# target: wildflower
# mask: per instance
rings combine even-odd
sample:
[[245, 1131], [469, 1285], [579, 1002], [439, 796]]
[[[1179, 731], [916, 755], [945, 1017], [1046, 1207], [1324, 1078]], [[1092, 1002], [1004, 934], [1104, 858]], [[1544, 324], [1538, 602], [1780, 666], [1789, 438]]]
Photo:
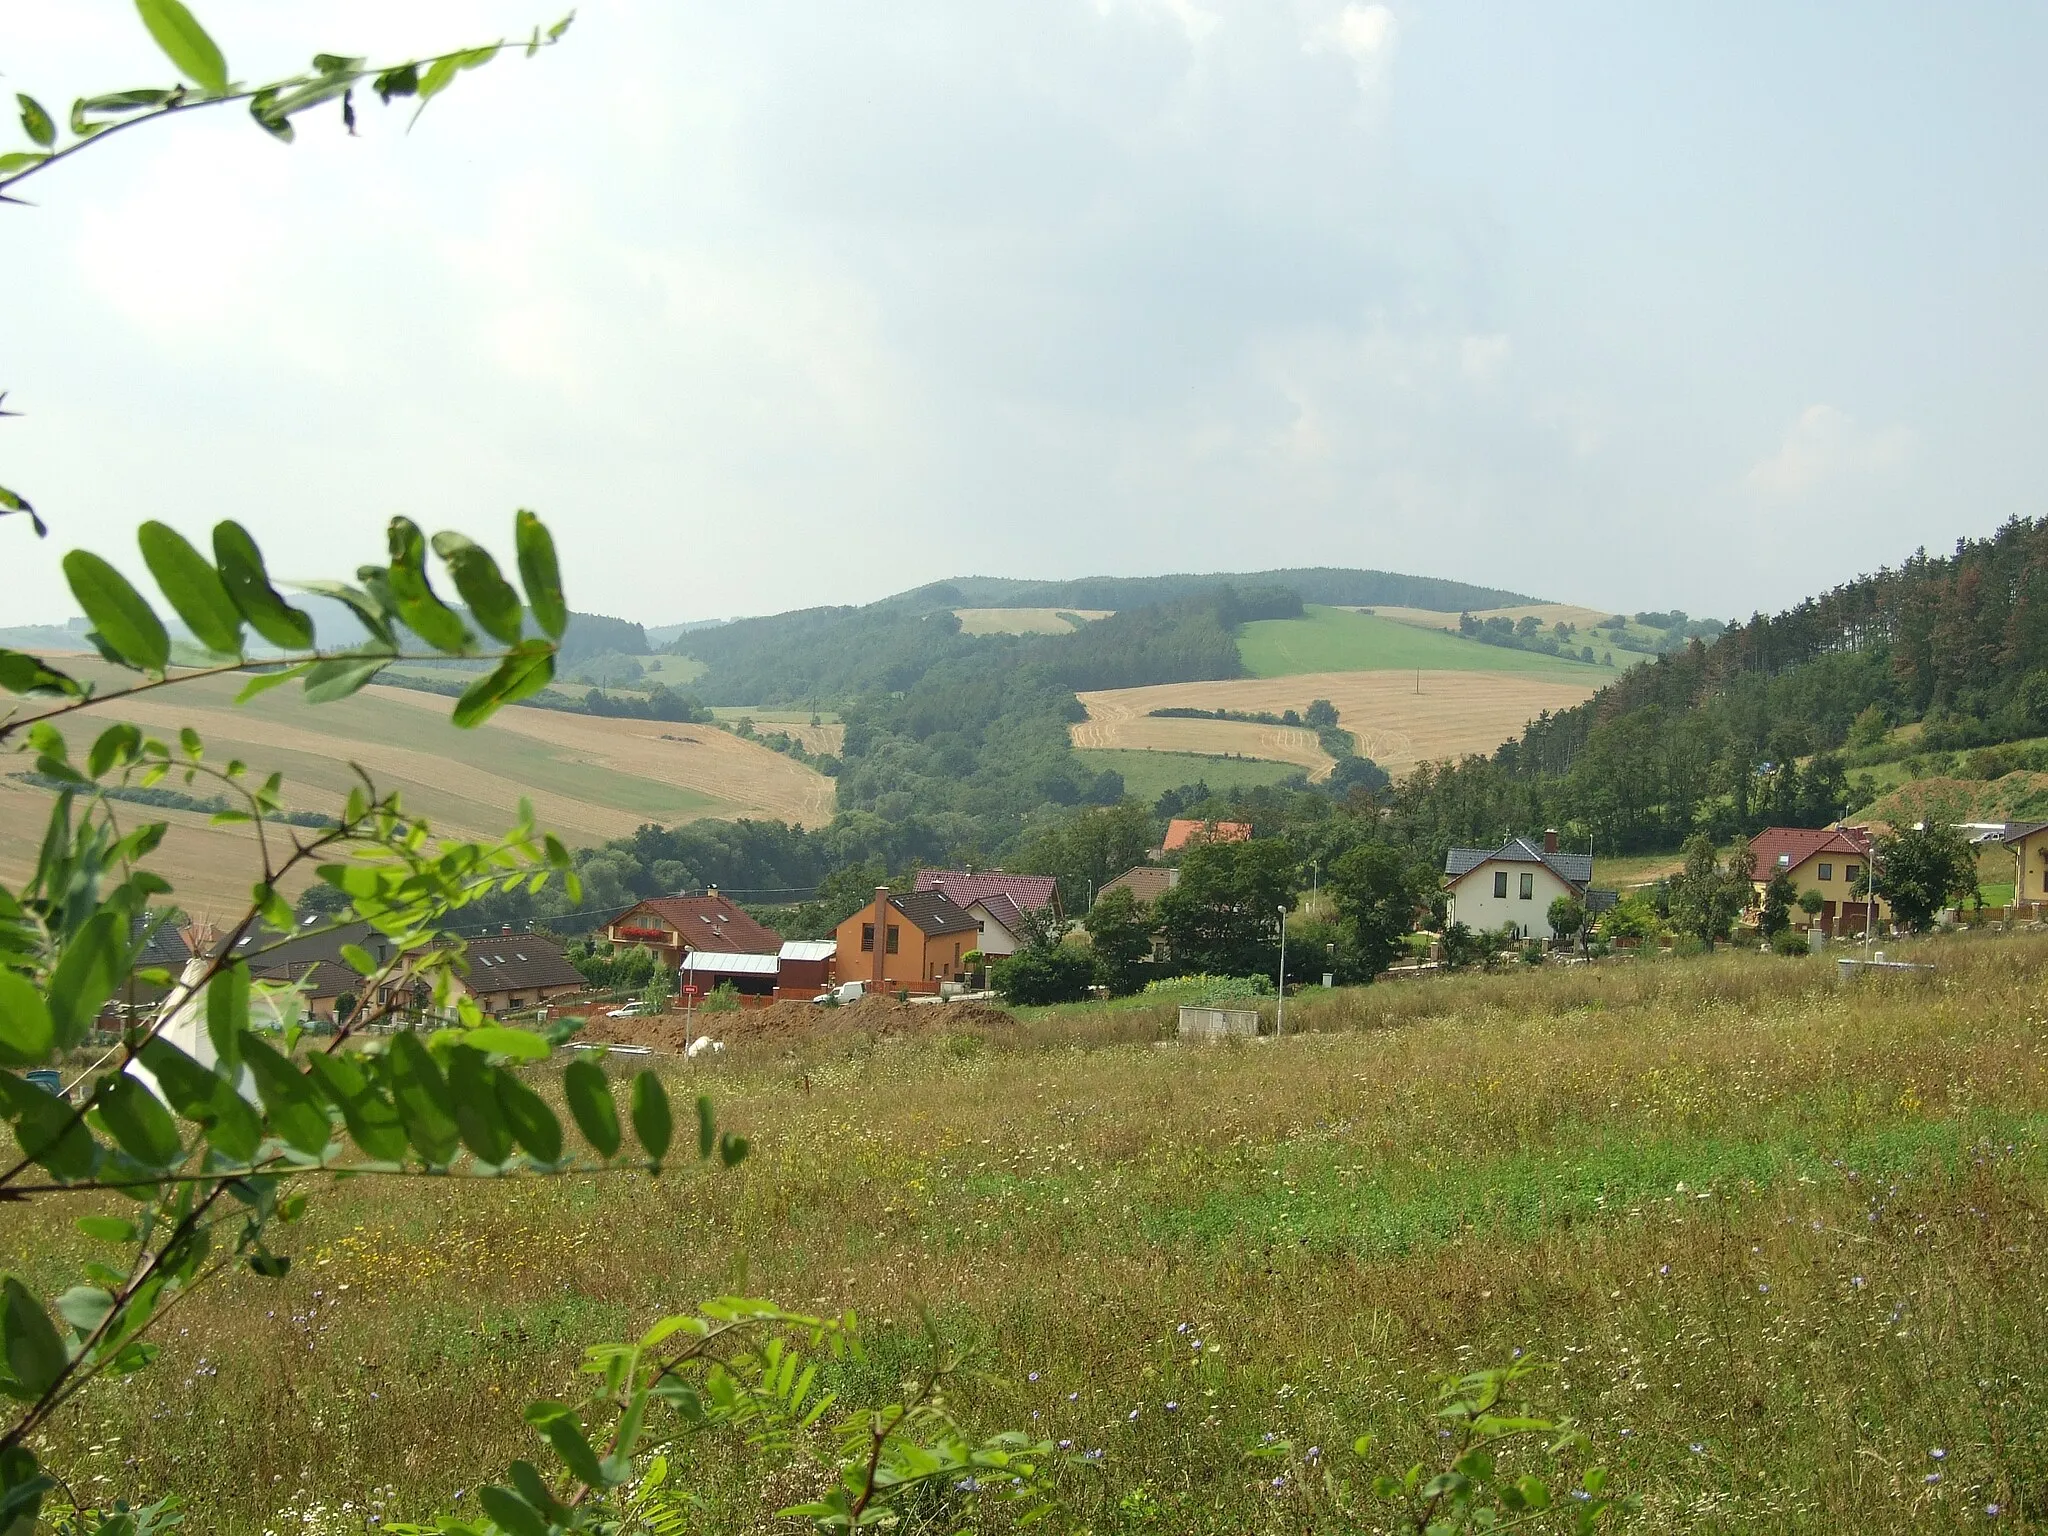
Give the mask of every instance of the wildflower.
[[1668, 1276], [1670, 1272], [1670, 1267], [1668, 1263], [1660, 1265], [1659, 1272], [1660, 1276]]
[[1183, 1335], [1187, 1333], [1189, 1325], [1184, 1321], [1177, 1326], [1176, 1332]]
[[1865, 1283], [1864, 1277], [1857, 1275], [1852, 1277], [1851, 1283], [1853, 1287], [1860, 1289], [1864, 1287]]
[[1570, 1490], [1570, 1496], [1576, 1500], [1585, 1501], [1589, 1500], [1591, 1497], [1590, 1493], [1583, 1488]]
[[1128, 1422], [1135, 1422], [1139, 1416], [1139, 1409], [1135, 1408], [1128, 1413]]
[[1039, 1372], [1033, 1371], [1028, 1374], [1027, 1380], [1035, 1384], [1039, 1379]]
[[1095, 1462], [1100, 1461], [1104, 1453], [1100, 1448], [1084, 1453], [1083, 1459], [1088, 1461]]
[[1942, 1474], [1938, 1471], [1927, 1474], [1923, 1479], [1923, 1482], [1930, 1485], [1938, 1483], [1942, 1480]]
[[1273, 1477], [1271, 1485], [1276, 1490], [1285, 1488], [1285, 1474]]
[[1945, 1460], [1947, 1454], [1944, 1448], [1939, 1447], [1931, 1448], [1929, 1453], [1930, 1458], [1938, 1462]]
[[1078, 1392], [1069, 1392], [1067, 1400], [1070, 1402], [1076, 1402], [1078, 1397]]
[[958, 1480], [955, 1484], [956, 1489], [972, 1493], [980, 1491], [980, 1485], [974, 1476], [970, 1475]]
[[1693, 1454], [1704, 1454], [1706, 1449], [1703, 1443], [1699, 1442], [1692, 1442], [1689, 1448]]
[[1758, 1288], [1760, 1294], [1768, 1294], [1770, 1290], [1770, 1286], [1766, 1283], [1760, 1283]]
[[1164, 1405], [1165, 1410], [1169, 1412], [1177, 1411], [1179, 1405], [1177, 1401], [1173, 1400], [1169, 1400]]
[[2001, 1513], [2001, 1506], [1995, 1502], [1988, 1503], [1985, 1507], [1985, 1513], [1987, 1517], [1995, 1518]]
[[1319, 1447], [1311, 1446], [1305, 1454], [1305, 1459], [1311, 1461], [1318, 1460], [1320, 1453]]
[[1191, 1340], [1191, 1349], [1196, 1352], [1200, 1352], [1203, 1347], [1202, 1341], [1198, 1338]]
[[1061, 1439], [1057, 1443], [1059, 1449], [1063, 1451], [1071, 1450], [1072, 1445], [1071, 1439]]

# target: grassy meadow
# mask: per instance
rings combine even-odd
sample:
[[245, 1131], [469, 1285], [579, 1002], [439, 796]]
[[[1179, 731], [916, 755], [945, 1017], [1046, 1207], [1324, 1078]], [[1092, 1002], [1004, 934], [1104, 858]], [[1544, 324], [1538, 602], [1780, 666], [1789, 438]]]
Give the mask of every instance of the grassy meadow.
[[1613, 671], [1538, 653], [1488, 645], [1456, 635], [1346, 609], [1310, 604], [1301, 619], [1255, 621], [1242, 626], [1238, 649], [1249, 675], [1265, 679], [1308, 673], [1395, 670], [1502, 672], [1600, 684], [1613, 678]]
[[[834, 1378], [854, 1401], [873, 1402], [911, 1362], [918, 1309], [983, 1347], [988, 1377], [955, 1395], [977, 1429], [1018, 1425], [1102, 1456], [1063, 1472], [1053, 1531], [1338, 1532], [1315, 1469], [1352, 1473], [1351, 1441], [1371, 1431], [1394, 1464], [1436, 1452], [1424, 1413], [1433, 1377], [1529, 1353], [1562, 1363], [1542, 1401], [1585, 1425], [1605, 1466], [1645, 1500], [1641, 1530], [1871, 1532], [2024, 1528], [2048, 1514], [2048, 1269], [2044, 1269], [2048, 1063], [2039, 990], [2048, 937], [1957, 937], [1921, 947], [1935, 974], [1843, 982], [1830, 962], [1742, 954], [1380, 985], [1290, 1000], [1288, 1039], [1251, 1046], [1170, 1046], [1165, 1005], [1043, 1010], [1013, 1025], [879, 1043], [855, 1035], [674, 1070], [676, 1092], [708, 1090], [757, 1151], [738, 1171], [509, 1183], [363, 1180], [318, 1192], [286, 1280], [234, 1276], [179, 1308], [149, 1373], [93, 1391], [48, 1439], [104, 1493], [181, 1490], [198, 1529], [230, 1536], [363, 1530], [366, 1514], [413, 1516], [531, 1450], [517, 1411], [532, 1396], [573, 1394], [579, 1350], [709, 1295], [735, 1291], [864, 1317], [874, 1363]], [[678, 1451], [709, 1503], [702, 1530], [793, 1530], [763, 1514], [810, 1487], [801, 1467], [762, 1492], [718, 1448]], [[83, 1200], [0, 1213], [6, 1264], [46, 1290], [66, 1284], [89, 1247], [64, 1219], [98, 1207]], [[1267, 1434], [1292, 1440], [1301, 1460], [1249, 1462], [1243, 1453]]]
[[1204, 781], [1214, 790], [1276, 783], [1304, 771], [1300, 764], [1252, 758], [1233, 758], [1190, 752], [1078, 748], [1075, 755], [1091, 774], [1113, 769], [1124, 777], [1126, 793], [1151, 804], [1166, 790]]

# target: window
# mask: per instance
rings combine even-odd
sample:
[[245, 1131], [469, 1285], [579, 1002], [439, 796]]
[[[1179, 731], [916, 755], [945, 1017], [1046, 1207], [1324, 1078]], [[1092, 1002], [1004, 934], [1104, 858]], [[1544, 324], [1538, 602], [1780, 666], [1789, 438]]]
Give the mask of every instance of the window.
[[861, 952], [872, 952], [874, 948], [875, 936], [875, 929], [873, 923], [863, 923], [861, 934]]
[[1532, 900], [1534, 893], [1533, 873], [1522, 873], [1519, 879], [1519, 896], [1521, 900]]
[[1818, 865], [1817, 877], [1819, 881], [1826, 882], [1831, 881], [1833, 877], [1833, 865], [1828, 862], [1823, 862]]
[[900, 930], [898, 925], [888, 925], [886, 937], [886, 953], [895, 954], [899, 952], [899, 942]]
[[1844, 877], [1847, 882], [1853, 883], [1857, 881], [1860, 875], [1860, 866], [1853, 864], [1845, 865]]
[[1494, 889], [1493, 893], [1496, 898], [1504, 899], [1507, 895], [1507, 873], [1503, 871], [1496, 871], [1494, 878]]

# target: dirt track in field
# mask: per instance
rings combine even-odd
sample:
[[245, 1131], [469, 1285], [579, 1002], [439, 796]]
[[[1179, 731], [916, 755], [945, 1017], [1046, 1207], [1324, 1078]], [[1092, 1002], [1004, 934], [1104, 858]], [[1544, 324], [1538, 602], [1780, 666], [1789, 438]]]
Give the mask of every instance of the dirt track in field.
[[1542, 711], [1567, 708], [1583, 702], [1603, 679], [1590, 677], [1584, 685], [1514, 674], [1458, 671], [1368, 671], [1170, 684], [1080, 694], [1091, 718], [1072, 727], [1074, 745], [1085, 747], [1237, 754], [1296, 763], [1327, 774], [1330, 764], [1311, 732], [1233, 722], [1149, 717], [1147, 711], [1171, 706], [1278, 713], [1325, 697], [1337, 707], [1341, 726], [1357, 737], [1358, 751], [1392, 772], [1405, 772], [1423, 761], [1493, 750]]

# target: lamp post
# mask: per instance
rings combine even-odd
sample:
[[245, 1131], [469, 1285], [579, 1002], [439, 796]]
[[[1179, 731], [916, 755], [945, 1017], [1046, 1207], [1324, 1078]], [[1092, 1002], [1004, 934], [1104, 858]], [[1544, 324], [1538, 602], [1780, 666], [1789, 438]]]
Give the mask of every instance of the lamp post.
[[1286, 907], [1282, 905], [1278, 908], [1280, 935], [1279, 995], [1276, 1017], [1276, 1040], [1284, 1033], [1286, 935]]

